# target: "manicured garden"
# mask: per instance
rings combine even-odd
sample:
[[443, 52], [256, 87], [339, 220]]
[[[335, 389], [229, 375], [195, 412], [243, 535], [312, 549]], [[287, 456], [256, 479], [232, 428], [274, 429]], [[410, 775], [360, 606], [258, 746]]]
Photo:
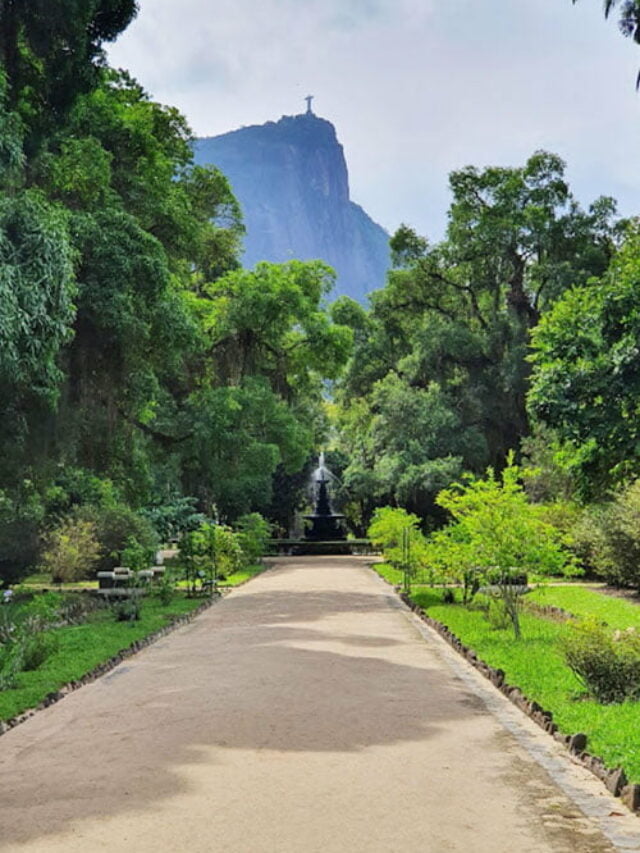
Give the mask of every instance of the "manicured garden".
[[133, 644], [148, 637], [199, 607], [221, 591], [242, 584], [265, 569], [260, 559], [268, 527], [256, 515], [238, 533], [222, 525], [204, 523], [183, 535], [177, 555], [154, 573], [146, 569], [152, 557], [149, 550], [132, 541], [119, 554], [122, 564], [133, 567], [102, 573], [101, 582], [108, 575], [108, 584], [98, 592], [97, 583], [87, 571], [84, 578], [54, 582], [55, 574], [40, 571], [9, 591], [0, 605], [0, 720], [6, 720], [36, 706], [67, 683], [77, 681]]
[[[150, 635], [197, 608], [203, 603], [203, 598], [189, 598], [177, 593], [168, 605], [164, 605], [154, 596], [145, 597], [137, 620], [117, 621], [111, 607], [103, 606], [89, 612], [80, 623], [44, 630], [38, 634], [39, 644], [45, 647], [44, 660], [32, 669], [15, 673], [13, 685], [0, 691], [0, 719], [9, 719], [29, 708], [35, 707], [50, 693], [56, 691], [66, 683], [77, 680], [133, 643]], [[24, 613], [31, 605], [15, 608]], [[62, 602], [64, 596], [52, 594]], [[4, 608], [1, 617], [7, 612]]]
[[[535, 615], [525, 608], [521, 615], [522, 638], [515, 640], [510, 624], [499, 628], [487, 613], [488, 599], [480, 594], [471, 607], [443, 601], [444, 589], [416, 586], [411, 596], [431, 617], [444, 624], [489, 665], [504, 670], [507, 682], [520, 688], [528, 698], [536, 701], [545, 709], [551, 711], [560, 731], [566, 734], [582, 732], [588, 735], [588, 751], [602, 758], [608, 767], [623, 766], [630, 781], [640, 783], [640, 703], [636, 701], [603, 704], [588, 696], [584, 687], [566, 663], [562, 648], [562, 640], [572, 628], [571, 624]], [[632, 627], [640, 628], [640, 605], [592, 590], [578, 587], [544, 586], [531, 592], [524, 600], [561, 608], [579, 617], [594, 617], [607, 623], [608, 628], [622, 630]], [[398, 584], [402, 574], [388, 565], [381, 564], [374, 566], [380, 575]]]

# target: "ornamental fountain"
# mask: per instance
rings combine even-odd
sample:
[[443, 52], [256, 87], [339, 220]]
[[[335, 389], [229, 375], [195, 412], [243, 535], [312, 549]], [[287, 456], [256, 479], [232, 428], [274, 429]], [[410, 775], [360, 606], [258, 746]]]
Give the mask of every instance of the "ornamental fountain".
[[319, 455], [318, 467], [314, 470], [311, 479], [314, 507], [313, 513], [304, 516], [305, 521], [310, 522], [305, 531], [303, 553], [329, 553], [334, 554], [349, 553], [349, 546], [345, 544], [347, 538], [343, 515], [333, 511], [330, 496], [330, 483], [336, 479], [326, 466], [324, 452]]

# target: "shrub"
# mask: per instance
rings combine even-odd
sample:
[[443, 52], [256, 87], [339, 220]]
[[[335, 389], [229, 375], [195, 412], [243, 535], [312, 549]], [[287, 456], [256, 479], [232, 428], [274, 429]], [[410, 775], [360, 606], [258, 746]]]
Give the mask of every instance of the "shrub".
[[120, 558], [121, 565], [127, 567], [136, 574], [140, 571], [148, 569], [154, 563], [154, 549], [147, 547], [131, 536], [127, 542], [126, 547], [121, 551]]
[[496, 598], [491, 598], [485, 613], [487, 620], [492, 627], [498, 630], [504, 630], [510, 627], [512, 621], [511, 616], [503, 600]]
[[578, 529], [581, 546], [597, 574], [613, 585], [640, 589], [640, 479], [617, 492], [611, 503], [596, 508], [590, 512], [584, 523]]
[[439, 493], [435, 502], [451, 514], [453, 521], [449, 526], [433, 534], [428, 543], [428, 553], [432, 561], [448, 571], [450, 577], [463, 583], [465, 598], [486, 583], [492, 575], [497, 578], [496, 590], [511, 620], [515, 637], [520, 638], [521, 586], [513, 582], [517, 574], [532, 570], [545, 574], [567, 574], [576, 572], [571, 556], [565, 549], [561, 532], [540, 518], [537, 508], [529, 502], [520, 481], [520, 472], [511, 453], [499, 479], [490, 468], [484, 478], [468, 476], [466, 484], [455, 484]]
[[90, 615], [104, 608], [105, 602], [100, 598], [83, 594], [67, 594], [63, 598], [58, 610], [60, 620], [69, 625], [84, 623]]
[[38, 631], [24, 636], [22, 640], [21, 669], [25, 671], [33, 671], [43, 664], [50, 656], [56, 652], [59, 646], [58, 639], [55, 634], [49, 632]]
[[240, 542], [240, 535], [227, 526], [213, 523], [204, 523], [196, 530], [184, 535], [179, 544], [179, 557], [185, 571], [186, 578], [190, 585], [191, 592], [195, 594], [197, 581], [208, 581], [214, 586], [218, 579], [228, 576], [241, 568], [243, 563], [243, 554]]
[[136, 621], [140, 619], [141, 611], [141, 602], [139, 596], [132, 595], [115, 603], [112, 608], [116, 621]]
[[159, 505], [146, 508], [140, 513], [150, 521], [160, 538], [162, 542], [168, 542], [175, 539], [179, 539], [184, 533], [197, 529], [207, 518], [197, 510], [197, 499], [193, 497], [179, 497], [175, 496]]
[[0, 690], [4, 690], [11, 689], [17, 686], [17, 681], [18, 675], [22, 668], [23, 650], [23, 644], [17, 640], [12, 642], [4, 644], [0, 646]]
[[165, 571], [157, 585], [156, 590], [158, 598], [162, 606], [168, 606], [174, 598], [175, 592], [175, 580], [171, 572]]
[[0, 690], [11, 689], [17, 686], [19, 672], [24, 671], [33, 671], [43, 664], [58, 648], [58, 640], [55, 634], [44, 632], [38, 629], [37, 622], [32, 619], [27, 619], [19, 623], [15, 623], [9, 639], [5, 640], [0, 647]]
[[626, 699], [640, 699], [640, 633], [634, 628], [629, 628], [623, 631], [612, 631], [593, 617], [570, 625], [560, 644], [567, 664], [587, 690], [598, 701], [604, 703], [622, 702]]
[[31, 623], [35, 629], [42, 630], [60, 621], [61, 617], [61, 609], [64, 599], [63, 595], [57, 592], [47, 591], [40, 594], [36, 594], [20, 611], [23, 617]]
[[237, 533], [245, 564], [252, 565], [261, 562], [266, 550], [272, 527], [270, 523], [259, 513], [252, 513], [240, 517], [236, 522]]
[[79, 510], [79, 516], [95, 523], [97, 536], [101, 549], [101, 556], [96, 566], [97, 570], [110, 570], [117, 565], [121, 552], [129, 545], [130, 540], [134, 540], [142, 546], [154, 551], [158, 545], [158, 537], [150, 521], [137, 513], [128, 506], [121, 503], [116, 503], [101, 507], [84, 507]]
[[73, 582], [87, 577], [98, 561], [100, 554], [100, 545], [97, 538], [95, 523], [72, 515], [66, 518], [54, 529], [47, 534], [44, 540], [44, 549], [41, 559], [41, 566], [44, 571], [50, 574], [54, 582]]
[[[383, 507], [375, 511], [367, 532], [373, 544], [382, 548], [384, 559], [394, 567], [403, 570], [403, 585], [405, 592], [409, 591], [411, 578], [415, 577], [418, 568], [426, 566], [426, 540], [419, 528], [419, 518], [401, 508]], [[435, 580], [431, 575], [431, 581]]]

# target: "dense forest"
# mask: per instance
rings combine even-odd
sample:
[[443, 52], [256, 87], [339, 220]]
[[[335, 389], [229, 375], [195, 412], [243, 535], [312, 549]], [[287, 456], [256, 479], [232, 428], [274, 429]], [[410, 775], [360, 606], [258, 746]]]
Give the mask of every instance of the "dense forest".
[[[255, 511], [285, 531], [305, 499], [305, 483], [315, 452], [324, 445], [341, 483], [340, 498], [353, 532], [364, 535], [377, 508], [389, 505], [416, 514], [425, 532], [441, 526], [450, 516], [439, 495], [467, 473], [502, 472], [512, 452], [524, 466], [527, 493], [573, 542], [582, 562], [620, 572], [616, 548], [640, 554], [640, 455], [638, 345], [640, 330], [640, 231], [636, 222], [620, 221], [613, 198], [598, 198], [584, 210], [571, 194], [560, 157], [538, 150], [519, 168], [463, 168], [449, 176], [452, 197], [446, 238], [434, 245], [403, 225], [392, 238], [393, 265], [384, 288], [372, 294], [370, 311], [345, 296], [328, 305], [334, 272], [322, 262], [261, 263], [251, 270], [241, 268], [242, 213], [222, 172], [193, 164], [191, 130], [178, 110], [154, 102], [137, 80], [108, 66], [103, 46], [117, 37], [137, 14], [135, 0], [4, 0], [1, 6], [0, 149], [0, 376], [3, 392], [0, 444], [0, 579], [8, 585], [38, 565], [48, 537], [61, 528], [80, 539], [89, 524], [106, 557], [136, 541], [146, 545], [208, 517], [230, 523]], [[637, 4], [620, 4], [622, 32], [637, 39]]]

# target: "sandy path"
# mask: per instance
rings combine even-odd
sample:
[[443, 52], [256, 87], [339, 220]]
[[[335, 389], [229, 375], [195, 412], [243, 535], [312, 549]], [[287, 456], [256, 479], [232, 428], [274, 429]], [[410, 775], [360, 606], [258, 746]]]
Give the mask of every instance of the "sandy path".
[[234, 593], [196, 620], [0, 739], [1, 796], [0, 835], [2, 850], [73, 853], [77, 851], [229, 851], [233, 853], [397, 853], [460, 851], [466, 853], [573, 851], [592, 853], [614, 849], [592, 822], [584, 817], [487, 710], [478, 697], [452, 674], [434, 640], [426, 640], [383, 583], [357, 558], [307, 558], [283, 563]]

